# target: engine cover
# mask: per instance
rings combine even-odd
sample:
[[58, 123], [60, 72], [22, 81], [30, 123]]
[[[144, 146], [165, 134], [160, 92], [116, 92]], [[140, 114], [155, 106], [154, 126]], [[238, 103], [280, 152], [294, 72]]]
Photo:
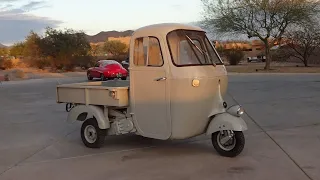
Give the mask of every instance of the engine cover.
[[109, 132], [109, 134], [113, 134], [118, 135], [131, 133], [136, 132], [136, 130], [132, 121], [131, 118], [127, 118], [123, 119], [119, 119], [115, 121], [111, 124], [111, 128]]

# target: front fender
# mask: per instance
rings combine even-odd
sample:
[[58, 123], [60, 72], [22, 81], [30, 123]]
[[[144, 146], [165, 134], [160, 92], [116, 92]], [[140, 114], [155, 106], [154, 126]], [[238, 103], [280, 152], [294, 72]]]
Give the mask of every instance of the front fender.
[[240, 117], [237, 117], [226, 112], [224, 113], [218, 114], [214, 116], [214, 117], [211, 121], [207, 129], [206, 134], [209, 135], [215, 132], [224, 130], [243, 131], [248, 130], [247, 125], [244, 120]]
[[92, 118], [94, 117], [97, 121], [98, 125], [100, 129], [106, 129], [110, 128], [110, 123], [108, 117], [108, 112], [106, 112], [105, 113], [103, 109], [98, 107], [99, 106], [87, 105], [79, 105], [75, 107], [68, 113], [68, 117], [67, 120], [68, 122], [79, 121], [84, 121], [87, 119]]

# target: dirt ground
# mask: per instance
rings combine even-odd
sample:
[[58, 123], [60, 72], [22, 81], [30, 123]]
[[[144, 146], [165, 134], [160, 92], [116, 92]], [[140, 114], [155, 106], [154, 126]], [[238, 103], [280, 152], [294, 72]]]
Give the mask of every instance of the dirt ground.
[[271, 70], [267, 71], [264, 70], [265, 63], [257, 62], [248, 63], [246, 62], [241, 62], [241, 64], [234, 66], [226, 65], [226, 68], [228, 72], [235, 73], [320, 73], [320, 65], [312, 65], [309, 67], [305, 67], [300, 63], [283, 63], [275, 62], [271, 63]]
[[13, 69], [1, 71], [0, 69], [0, 81], [4, 81], [3, 78], [7, 73], [9, 76], [10, 81], [15, 81], [31, 79], [36, 79], [51, 78], [55, 78], [74, 77], [84, 76], [86, 75], [84, 71], [80, 70], [77, 70], [73, 72], [54, 73], [49, 71], [50, 70], [43, 70], [32, 68], [15, 68]]
[[[245, 62], [242, 62], [238, 65], [234, 66], [226, 65], [227, 71], [231, 73], [320, 73], [320, 65], [312, 65], [309, 67], [305, 67], [300, 63], [283, 63], [273, 62], [271, 65], [271, 70], [267, 71], [263, 70], [265, 64], [261, 62], [253, 62], [249, 63]], [[16, 81], [30, 79], [58, 78], [71, 77], [80, 77], [86, 75], [84, 70], [77, 69], [73, 72], [55, 73], [51, 72], [48, 70], [41, 70], [33, 68], [15, 68], [8, 70], [0, 70], [0, 81], [4, 81], [4, 76], [8, 73], [10, 81]]]

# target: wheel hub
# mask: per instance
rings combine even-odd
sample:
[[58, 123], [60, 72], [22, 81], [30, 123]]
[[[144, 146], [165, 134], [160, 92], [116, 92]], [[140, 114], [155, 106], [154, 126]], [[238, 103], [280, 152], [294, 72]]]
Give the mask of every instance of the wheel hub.
[[94, 143], [97, 139], [97, 132], [95, 128], [91, 125], [89, 125], [85, 127], [84, 134], [86, 140], [90, 143]]
[[235, 147], [236, 143], [236, 141], [235, 136], [233, 131], [229, 130], [224, 130], [226, 131], [222, 131], [218, 134], [217, 139], [218, 144], [220, 148], [226, 151], [230, 151], [231, 150]]

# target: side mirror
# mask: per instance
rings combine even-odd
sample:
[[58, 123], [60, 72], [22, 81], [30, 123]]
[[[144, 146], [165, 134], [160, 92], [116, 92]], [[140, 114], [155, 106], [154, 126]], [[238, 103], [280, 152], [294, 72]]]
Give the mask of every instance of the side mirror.
[[123, 61], [121, 63], [126, 65], [130, 64], [128, 62], [124, 61]]

